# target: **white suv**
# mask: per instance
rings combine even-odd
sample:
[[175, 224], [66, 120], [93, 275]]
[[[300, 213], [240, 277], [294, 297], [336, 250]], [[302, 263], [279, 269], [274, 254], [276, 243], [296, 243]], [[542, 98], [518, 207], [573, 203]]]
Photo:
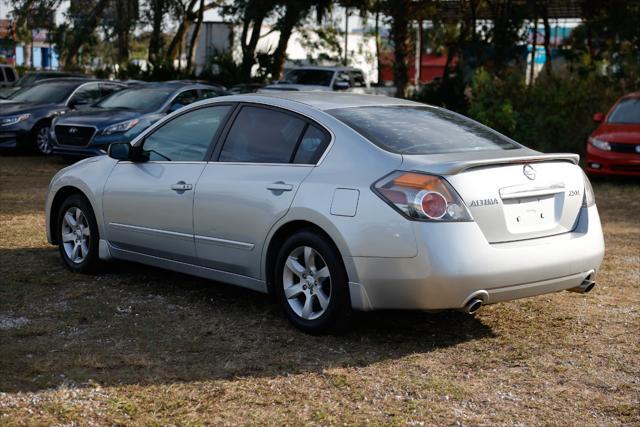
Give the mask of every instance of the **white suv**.
[[355, 88], [366, 88], [367, 85], [363, 71], [359, 69], [350, 67], [333, 67], [307, 66], [289, 69], [285, 74], [283, 80], [277, 81], [259, 90], [258, 92], [274, 90], [297, 91], [328, 91], [345, 90]]

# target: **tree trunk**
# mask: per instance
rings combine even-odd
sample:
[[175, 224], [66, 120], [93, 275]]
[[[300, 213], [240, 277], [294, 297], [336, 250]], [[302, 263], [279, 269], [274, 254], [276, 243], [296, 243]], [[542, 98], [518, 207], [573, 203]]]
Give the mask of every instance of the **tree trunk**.
[[115, 27], [117, 40], [117, 61], [118, 65], [125, 65], [128, 63], [130, 51], [129, 50], [129, 44], [131, 25], [135, 18], [134, 16], [137, 11], [132, 10], [132, 4], [126, 0], [115, 0], [115, 6], [117, 15], [115, 23]]
[[551, 43], [551, 30], [549, 22], [548, 10], [545, 8], [545, 13], [543, 18], [544, 26], [544, 38], [545, 60], [545, 68], [547, 76], [552, 74]]
[[535, 65], [535, 60], [537, 44], [537, 25], [538, 21], [537, 17], [534, 17], [533, 26], [532, 37], [533, 35], [532, 44], [532, 53], [531, 57], [530, 76], [529, 85], [533, 85], [534, 81]]
[[394, 74], [394, 83], [396, 87], [395, 97], [405, 98], [406, 94], [408, 79], [408, 73], [407, 60], [409, 56], [409, 45], [408, 41], [409, 29], [409, 17], [411, 0], [395, 0], [390, 2], [391, 30], [391, 34], [394, 45], [394, 64], [393, 68]]
[[273, 60], [269, 71], [271, 74], [273, 80], [280, 80], [286, 58], [286, 52], [290, 38], [296, 25], [299, 21], [301, 17], [301, 11], [298, 3], [293, 2], [288, 4], [285, 14], [282, 21], [278, 43], [273, 55]]
[[377, 71], [378, 76], [377, 77], [377, 83], [381, 85], [382, 79], [382, 72], [383, 68], [381, 63], [380, 46], [379, 17], [380, 13], [379, 12], [379, 2], [376, 9], [375, 18], [375, 47], [376, 51]]
[[189, 73], [192, 71], [192, 67], [193, 55], [197, 41], [198, 36], [201, 26], [203, 20], [204, 8], [204, 0], [200, 0], [200, 2], [197, 20], [194, 24], [194, 28], [191, 35], [191, 38], [187, 55], [186, 71]]
[[[259, 38], [264, 16], [258, 17], [251, 23], [251, 36], [247, 42], [242, 41], [243, 47], [243, 56], [240, 68], [240, 76], [241, 80], [247, 82], [251, 80], [251, 71], [255, 61], [255, 52]], [[247, 28], [249, 24], [247, 21]]]
[[73, 34], [68, 45], [66, 55], [64, 62], [64, 69], [73, 69], [77, 68], [78, 62], [78, 57], [80, 49], [87, 39], [86, 38], [86, 34], [92, 33], [97, 26], [100, 19], [109, 1], [110, 0], [99, 0], [93, 10], [89, 15], [80, 28], [73, 28]]
[[165, 0], [152, 0], [150, 1], [152, 17], [152, 30], [149, 42], [148, 51], [148, 61], [154, 67], [159, 65], [162, 61], [161, 52], [164, 43], [163, 42], [162, 26], [163, 22], [165, 7]]
[[346, 66], [348, 65], [348, 47], [349, 27], [348, 23], [349, 15], [349, 8], [345, 6], [345, 26], [344, 47], [344, 54], [343, 65]]
[[179, 51], [181, 50], [181, 46], [185, 37], [185, 31], [187, 27], [187, 22], [191, 20], [193, 15], [192, 11], [196, 4], [198, 0], [190, 0], [186, 8], [183, 12], [180, 23], [176, 32], [174, 36], [169, 44], [166, 52], [165, 53], [165, 61], [170, 62], [179, 57]]

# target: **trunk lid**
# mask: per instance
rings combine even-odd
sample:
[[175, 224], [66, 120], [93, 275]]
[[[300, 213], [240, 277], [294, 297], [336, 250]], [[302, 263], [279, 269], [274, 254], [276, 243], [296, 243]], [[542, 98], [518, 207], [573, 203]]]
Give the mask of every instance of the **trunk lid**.
[[474, 219], [490, 243], [508, 242], [536, 238], [569, 232], [575, 228], [584, 196], [584, 176], [577, 164], [578, 156], [571, 154], [548, 155], [522, 150], [510, 150], [509, 155], [503, 151], [497, 156], [489, 156], [485, 153], [478, 159], [478, 153], [462, 153], [458, 155], [449, 155], [435, 163], [433, 156], [405, 156], [403, 168], [437, 174], [445, 177], [459, 194], [469, 209]]

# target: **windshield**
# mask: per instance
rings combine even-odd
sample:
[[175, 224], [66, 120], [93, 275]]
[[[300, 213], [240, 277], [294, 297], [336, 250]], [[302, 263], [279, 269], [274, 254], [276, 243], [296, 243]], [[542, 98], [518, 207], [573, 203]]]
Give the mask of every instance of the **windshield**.
[[59, 103], [65, 100], [79, 84], [58, 84], [40, 84], [22, 89], [13, 94], [10, 98], [11, 100], [19, 102], [42, 103]]
[[158, 110], [165, 102], [173, 92], [172, 90], [155, 88], [134, 88], [123, 90], [115, 93], [96, 104], [96, 107], [103, 108], [119, 108], [128, 109], [145, 112], [150, 112]]
[[294, 69], [286, 73], [284, 79], [286, 83], [290, 83], [304, 85], [309, 85], [330, 86], [334, 71], [329, 70], [309, 69]]
[[617, 124], [640, 124], [640, 98], [625, 98], [620, 101], [608, 119], [608, 123]]
[[475, 151], [515, 149], [519, 147], [515, 142], [483, 125], [465, 117], [447, 110], [426, 106], [382, 106], [372, 107], [343, 108], [330, 110], [327, 112], [340, 120], [383, 149], [399, 154], [416, 155]]

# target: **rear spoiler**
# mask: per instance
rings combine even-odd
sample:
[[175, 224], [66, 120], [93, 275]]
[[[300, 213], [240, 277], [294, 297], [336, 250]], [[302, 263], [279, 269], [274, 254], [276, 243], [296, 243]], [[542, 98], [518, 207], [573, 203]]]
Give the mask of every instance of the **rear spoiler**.
[[521, 164], [536, 163], [554, 161], [560, 161], [569, 162], [577, 165], [579, 161], [579, 155], [570, 153], [558, 153], [556, 154], [541, 154], [529, 155], [497, 157], [482, 159], [456, 160], [449, 162], [433, 163], [425, 167], [431, 172], [441, 175], [451, 175], [460, 173], [470, 169], [485, 167], [494, 165], [511, 164]]

